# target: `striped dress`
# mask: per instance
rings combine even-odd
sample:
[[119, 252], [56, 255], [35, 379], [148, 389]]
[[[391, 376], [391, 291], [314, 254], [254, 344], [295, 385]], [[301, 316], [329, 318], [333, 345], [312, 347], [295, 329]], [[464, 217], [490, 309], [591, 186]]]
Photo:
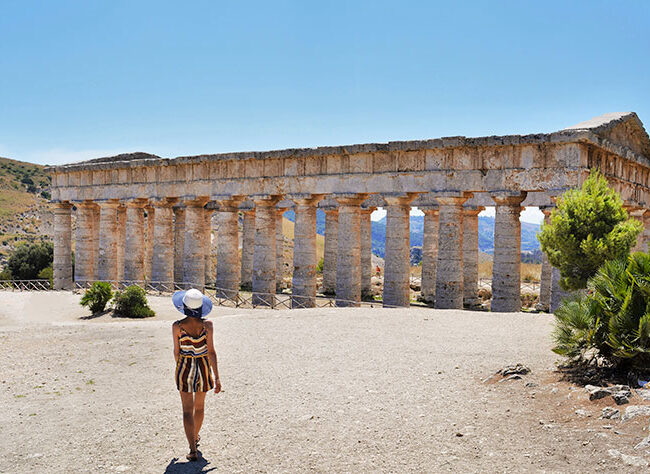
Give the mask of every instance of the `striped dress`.
[[177, 362], [175, 374], [176, 384], [179, 391], [184, 392], [206, 392], [212, 390], [214, 386], [208, 358], [207, 334], [204, 327], [199, 337], [194, 337], [187, 333], [181, 328], [181, 333], [179, 337], [180, 354]]

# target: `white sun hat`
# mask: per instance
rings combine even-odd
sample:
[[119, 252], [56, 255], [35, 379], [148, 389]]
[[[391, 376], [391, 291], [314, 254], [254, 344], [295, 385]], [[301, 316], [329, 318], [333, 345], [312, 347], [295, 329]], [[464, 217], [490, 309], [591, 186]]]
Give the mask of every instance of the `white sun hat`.
[[[210, 298], [197, 289], [192, 288], [188, 290], [181, 290], [174, 293], [171, 300], [178, 311], [189, 316], [200, 317], [205, 317], [212, 309], [213, 304]], [[189, 309], [191, 313], [197, 313], [195, 314], [189, 314], [185, 309]]]

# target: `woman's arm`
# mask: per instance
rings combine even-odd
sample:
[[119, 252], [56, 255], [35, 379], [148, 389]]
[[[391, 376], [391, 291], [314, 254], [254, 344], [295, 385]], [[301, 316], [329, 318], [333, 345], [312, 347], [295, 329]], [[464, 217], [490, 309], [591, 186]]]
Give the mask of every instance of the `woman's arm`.
[[221, 390], [221, 384], [220, 380], [219, 375], [216, 352], [214, 348], [213, 337], [213, 325], [211, 321], [205, 321], [206, 333], [207, 333], [208, 355], [210, 366], [213, 372], [215, 380], [215, 393], [219, 393]]
[[180, 334], [180, 328], [178, 322], [174, 322], [172, 326], [173, 342], [173, 349], [174, 357], [177, 364], [179, 362], [178, 361], [180, 353], [179, 338]]

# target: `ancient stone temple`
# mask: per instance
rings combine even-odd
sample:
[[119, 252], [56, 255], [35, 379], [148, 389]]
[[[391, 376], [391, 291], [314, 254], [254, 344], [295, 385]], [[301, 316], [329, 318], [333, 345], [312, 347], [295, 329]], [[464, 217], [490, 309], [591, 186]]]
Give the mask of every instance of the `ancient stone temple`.
[[[340, 306], [355, 306], [370, 282], [370, 212], [380, 206], [387, 210], [387, 225], [383, 303], [387, 306], [409, 306], [409, 212], [414, 205], [425, 213], [422, 279], [422, 298], [440, 308], [460, 308], [472, 305], [477, 293], [477, 214], [486, 206], [496, 206], [492, 311], [512, 312], [520, 310], [520, 212], [523, 206], [539, 206], [548, 216], [558, 195], [581, 184], [592, 168], [600, 168], [634, 215], [650, 229], [650, 139], [635, 113], [616, 113], [602, 116], [555, 133], [474, 138], [454, 137], [416, 141], [165, 158], [138, 152], [51, 168], [55, 214], [55, 288], [72, 287], [71, 245], [74, 236], [76, 251], [75, 279], [79, 284], [95, 280], [161, 283], [180, 282], [199, 287], [204, 285], [212, 214], [218, 215], [216, 289], [224, 295], [236, 295], [242, 285], [251, 288], [258, 304], [265, 304], [276, 291], [277, 268], [283, 254], [277, 251], [278, 216], [289, 206], [295, 210], [292, 299], [295, 307], [312, 307], [318, 290], [316, 276], [316, 211], [320, 206], [326, 213], [323, 292], [334, 293]], [[559, 295], [557, 273], [545, 263], [541, 294], [546, 306]], [[71, 214], [76, 213], [76, 233], [72, 235]]]

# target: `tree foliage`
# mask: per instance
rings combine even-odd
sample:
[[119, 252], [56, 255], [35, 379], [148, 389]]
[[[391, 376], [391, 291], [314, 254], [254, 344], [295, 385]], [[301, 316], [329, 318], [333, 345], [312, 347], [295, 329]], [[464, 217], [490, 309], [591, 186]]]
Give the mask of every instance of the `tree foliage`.
[[96, 314], [105, 310], [106, 306], [113, 296], [113, 292], [110, 283], [106, 282], [94, 282], [91, 287], [86, 290], [80, 301], [80, 305], [89, 307], [92, 314]]
[[587, 293], [573, 299], [565, 300], [555, 313], [556, 325], [553, 335], [556, 344], [553, 350], [557, 353], [578, 361], [589, 361], [596, 357], [602, 357], [614, 365], [647, 368], [650, 363], [650, 254], [638, 252], [626, 258], [606, 262], [589, 281]]
[[143, 318], [155, 316], [155, 312], [149, 307], [147, 300], [145, 291], [141, 288], [135, 285], [127, 287], [123, 292], [117, 292], [114, 298], [114, 312], [116, 316], [135, 318]]
[[7, 263], [7, 268], [11, 273], [13, 279], [22, 280], [36, 279], [42, 270], [53, 264], [53, 246], [51, 242], [45, 242], [36, 244], [22, 244], [17, 246], [11, 254]]
[[551, 265], [559, 269], [561, 276], [560, 285], [566, 290], [574, 290], [585, 288], [588, 279], [594, 275], [602, 264], [607, 261], [624, 258], [628, 255], [642, 229], [641, 223], [634, 219], [630, 219], [617, 192], [608, 187], [606, 179], [597, 171], [593, 171], [580, 189], [569, 190], [560, 197], [556, 209], [552, 212], [549, 224], [543, 225], [538, 236], [542, 249], [546, 254]]

